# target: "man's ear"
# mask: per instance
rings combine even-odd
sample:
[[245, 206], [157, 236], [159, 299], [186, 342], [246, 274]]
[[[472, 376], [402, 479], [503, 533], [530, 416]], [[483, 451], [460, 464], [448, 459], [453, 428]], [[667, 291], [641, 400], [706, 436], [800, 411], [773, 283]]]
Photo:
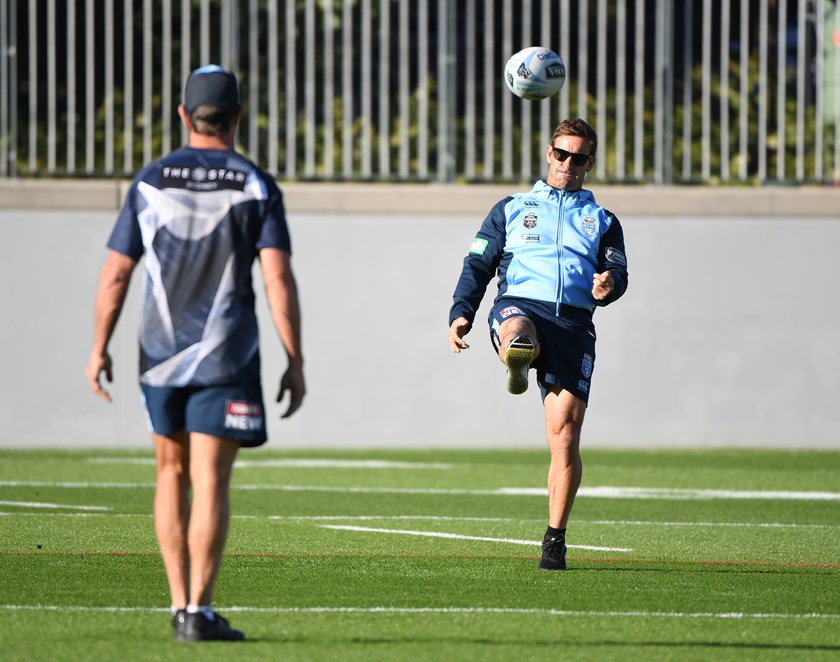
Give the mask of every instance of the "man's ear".
[[183, 104], [178, 104], [178, 113], [181, 119], [185, 126], [188, 130], [192, 130], [192, 126], [190, 118], [188, 112]]

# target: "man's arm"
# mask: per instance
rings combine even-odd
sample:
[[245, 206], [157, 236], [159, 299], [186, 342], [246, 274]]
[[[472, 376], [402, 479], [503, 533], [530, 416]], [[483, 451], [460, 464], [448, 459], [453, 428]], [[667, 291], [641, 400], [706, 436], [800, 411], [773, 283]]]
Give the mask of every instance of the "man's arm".
[[621, 297], [625, 293], [628, 283], [628, 274], [623, 231], [620, 222], [613, 214], [610, 227], [601, 238], [598, 254], [598, 268], [594, 277], [592, 294], [598, 306], [605, 306]]
[[101, 271], [96, 299], [94, 340], [86, 372], [93, 393], [110, 402], [112, 398], [109, 392], [103, 388], [100, 382], [100, 376], [104, 371], [107, 382], [112, 382], [112, 361], [107, 349], [117, 323], [128, 289], [132, 272], [138, 261], [116, 251], [111, 250]]
[[268, 302], [273, 322], [288, 355], [289, 365], [281, 380], [276, 401], [280, 402], [287, 390], [290, 394], [290, 401], [287, 409], [282, 418], [290, 417], [301, 405], [306, 391], [303, 372], [303, 360], [301, 344], [301, 319], [297, 287], [291, 265], [291, 257], [288, 251], [275, 248], [263, 248], [259, 253], [262, 273]]
[[455, 321], [462, 318], [467, 322], [466, 326], [459, 322], [459, 338], [469, 332], [476, 313], [490, 281], [496, 273], [500, 263], [505, 243], [505, 205], [512, 199], [509, 197], [502, 200], [493, 207], [473, 240], [468, 253], [464, 259], [461, 273], [455, 289], [449, 315], [450, 330]]

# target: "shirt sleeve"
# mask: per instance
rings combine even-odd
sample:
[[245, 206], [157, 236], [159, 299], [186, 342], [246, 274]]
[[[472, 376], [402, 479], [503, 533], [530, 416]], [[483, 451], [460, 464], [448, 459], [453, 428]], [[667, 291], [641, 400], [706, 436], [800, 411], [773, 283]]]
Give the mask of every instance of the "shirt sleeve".
[[449, 323], [460, 317], [464, 317], [472, 324], [488, 284], [496, 273], [500, 263], [504, 248], [506, 235], [505, 206], [513, 198], [509, 197], [500, 201], [492, 208], [472, 242], [468, 253], [463, 262], [462, 270], [453, 295], [453, 303], [449, 315]]
[[139, 261], [145, 251], [136, 211], [137, 189], [137, 181], [134, 181], [127, 194], [126, 199], [120, 212], [107, 245], [110, 249]]
[[265, 208], [265, 213], [256, 245], [257, 251], [266, 248], [277, 248], [291, 252], [291, 240], [286, 219], [285, 208], [282, 193], [273, 180], [267, 179], [266, 183], [268, 195]]
[[598, 252], [598, 274], [610, 270], [614, 284], [612, 292], [605, 299], [595, 302], [597, 306], [605, 306], [620, 298], [626, 291], [629, 279], [623, 229], [618, 219], [611, 212], [607, 212], [611, 218], [611, 223], [609, 228], [604, 234], [601, 239]]

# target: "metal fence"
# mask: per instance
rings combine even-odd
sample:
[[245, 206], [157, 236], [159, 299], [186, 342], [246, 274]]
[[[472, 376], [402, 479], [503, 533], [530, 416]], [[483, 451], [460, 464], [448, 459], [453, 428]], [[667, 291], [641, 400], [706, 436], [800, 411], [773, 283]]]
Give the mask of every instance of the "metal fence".
[[[599, 133], [599, 157], [591, 177], [601, 181], [672, 183], [838, 182], [840, 173], [840, 17], [835, 0], [485, 0], [0, 0], [0, 177], [125, 177], [185, 139], [176, 111], [185, 77], [196, 66], [215, 61], [239, 73], [246, 113], [237, 137], [240, 148], [277, 177], [288, 180], [418, 181], [525, 181], [543, 173], [544, 150], [556, 121], [573, 115], [587, 119]], [[509, 55], [530, 44], [554, 48], [567, 64], [567, 82], [559, 94], [541, 102], [523, 101], [508, 92], [501, 74]]]

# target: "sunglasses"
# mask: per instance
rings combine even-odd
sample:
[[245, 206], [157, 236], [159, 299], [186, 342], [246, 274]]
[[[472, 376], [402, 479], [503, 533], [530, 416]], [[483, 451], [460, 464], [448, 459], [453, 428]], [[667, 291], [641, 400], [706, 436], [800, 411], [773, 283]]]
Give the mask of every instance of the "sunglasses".
[[570, 152], [552, 145], [552, 147], [554, 158], [561, 162], [565, 162], [571, 156], [572, 163], [576, 166], [585, 166], [591, 157], [591, 155], [583, 153], [578, 153]]

